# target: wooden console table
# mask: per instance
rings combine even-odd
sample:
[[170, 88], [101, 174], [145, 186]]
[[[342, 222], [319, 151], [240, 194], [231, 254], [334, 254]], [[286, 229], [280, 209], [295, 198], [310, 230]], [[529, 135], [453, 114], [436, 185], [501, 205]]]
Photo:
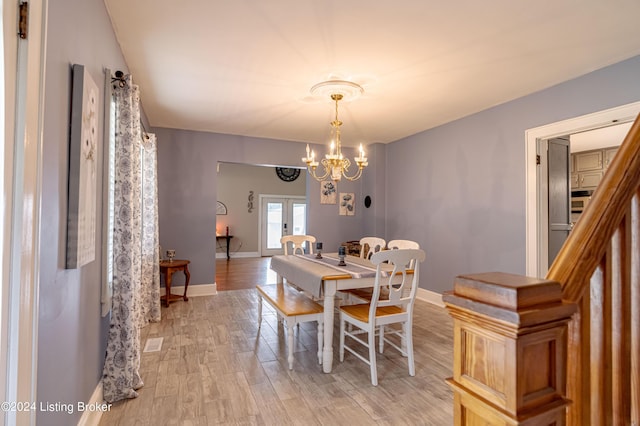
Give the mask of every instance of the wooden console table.
[[[165, 260], [160, 261], [160, 273], [164, 275], [165, 281], [166, 295], [160, 298], [165, 301], [165, 306], [168, 307], [170, 302], [177, 300], [181, 298], [185, 301], [188, 301], [187, 290], [190, 278], [190, 274], [188, 268], [189, 260], [179, 260], [175, 259], [171, 261]], [[185, 275], [185, 287], [183, 296], [171, 294], [171, 287], [172, 275], [181, 270]]]
[[226, 252], [227, 260], [231, 259], [230, 258], [230, 241], [233, 236], [231, 235], [216, 235], [216, 241], [221, 240], [226, 240]]

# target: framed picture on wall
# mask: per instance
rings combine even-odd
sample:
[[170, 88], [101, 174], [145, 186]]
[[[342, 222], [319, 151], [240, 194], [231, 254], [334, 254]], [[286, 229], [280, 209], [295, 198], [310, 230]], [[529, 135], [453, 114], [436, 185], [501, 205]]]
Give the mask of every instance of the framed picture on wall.
[[340, 215], [353, 216], [355, 215], [355, 193], [340, 193], [340, 200], [339, 213]]
[[71, 269], [80, 267], [94, 260], [96, 237], [97, 166], [99, 146], [98, 136], [99, 92], [98, 87], [84, 66], [75, 64], [72, 68], [72, 85], [71, 118], [69, 149], [68, 200], [66, 268]]
[[337, 204], [337, 183], [333, 181], [329, 180], [330, 181], [322, 181], [320, 184], [320, 204]]

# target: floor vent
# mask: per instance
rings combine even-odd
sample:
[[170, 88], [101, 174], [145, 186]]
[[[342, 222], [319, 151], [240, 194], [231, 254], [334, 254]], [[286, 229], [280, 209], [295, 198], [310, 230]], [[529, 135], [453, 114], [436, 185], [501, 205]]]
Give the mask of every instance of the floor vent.
[[163, 337], [158, 337], [156, 338], [148, 338], [145, 345], [143, 352], [157, 352], [161, 350], [162, 345], [163, 341]]

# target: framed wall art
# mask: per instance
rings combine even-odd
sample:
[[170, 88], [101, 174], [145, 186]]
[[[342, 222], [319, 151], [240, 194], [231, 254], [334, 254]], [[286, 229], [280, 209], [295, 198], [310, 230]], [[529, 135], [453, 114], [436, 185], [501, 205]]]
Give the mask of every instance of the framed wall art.
[[339, 215], [354, 216], [355, 214], [355, 193], [340, 193]]
[[99, 93], [97, 86], [84, 66], [75, 64], [72, 68], [72, 84], [71, 119], [69, 149], [68, 200], [66, 268], [71, 269], [79, 268], [95, 259], [97, 182], [98, 133]]
[[337, 204], [337, 185], [334, 181], [328, 180], [330, 181], [324, 181], [320, 182], [320, 204]]
[[227, 208], [225, 204], [219, 201], [217, 201], [216, 210], [216, 215], [227, 215]]

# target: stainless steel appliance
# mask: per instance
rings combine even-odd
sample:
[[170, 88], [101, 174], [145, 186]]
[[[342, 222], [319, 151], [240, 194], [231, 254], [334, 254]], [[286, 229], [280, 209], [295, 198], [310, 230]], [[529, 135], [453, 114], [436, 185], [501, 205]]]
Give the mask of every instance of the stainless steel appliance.
[[592, 191], [586, 190], [581, 191], [572, 191], [571, 196], [571, 213], [578, 213], [576, 214], [582, 213], [591, 199]]

